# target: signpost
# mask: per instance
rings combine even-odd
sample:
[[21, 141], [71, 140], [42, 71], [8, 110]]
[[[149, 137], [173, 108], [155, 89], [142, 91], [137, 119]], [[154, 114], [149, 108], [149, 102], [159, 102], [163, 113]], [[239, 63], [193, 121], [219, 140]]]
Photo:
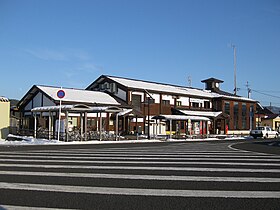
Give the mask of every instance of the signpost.
[[57, 97], [58, 97], [60, 101], [59, 110], [59, 114], [58, 129], [58, 140], [59, 142], [60, 132], [60, 127], [61, 113], [61, 100], [65, 97], [65, 93], [63, 89], [62, 91], [62, 87], [61, 89], [57, 91]]

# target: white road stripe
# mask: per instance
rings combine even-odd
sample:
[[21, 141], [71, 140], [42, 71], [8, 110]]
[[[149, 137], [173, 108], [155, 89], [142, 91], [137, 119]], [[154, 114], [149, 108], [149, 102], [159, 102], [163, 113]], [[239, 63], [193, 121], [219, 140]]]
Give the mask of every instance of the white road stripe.
[[[54, 209], [52, 210], [57, 210], [57, 208], [51, 208], [35, 207], [20, 206], [8, 205], [0, 205], [0, 209], [4, 208], [2, 209], [13, 210], [49, 210]], [[63, 209], [59, 208], [59, 210], [65, 210], [67, 209]]]
[[38, 159], [40, 160], [32, 159], [0, 159], [0, 163], [9, 162], [21, 162], [26, 163], [26, 162], [47, 163], [78, 163], [99, 164], [150, 164], [154, 165], [159, 164], [164, 165], [162, 164], [171, 165], [218, 165], [239, 166], [279, 166], [280, 168], [280, 163], [258, 163], [260, 162], [254, 163], [234, 162], [212, 162], [208, 161], [190, 162], [181, 162], [153, 161], [143, 161], [139, 160], [135, 161], [126, 161], [128, 160], [122, 161], [112, 161], [96, 160], [92, 161], [74, 160], [60, 160]]
[[119, 179], [142, 180], [147, 180], [170, 181], [186, 181], [209, 182], [240, 182], [245, 183], [243, 182], [256, 183], [280, 183], [280, 178], [273, 178], [251, 177], [217, 177], [195, 176], [175, 176], [153, 175], [140, 175], [118, 174], [103, 174], [83, 173], [79, 173], [45, 172], [40, 172], [18, 171], [0, 171], [0, 175], [9, 175], [32, 176], [36, 176], [59, 177], [65, 177], [88, 178], [92, 178], [115, 179]]
[[237, 172], [258, 173], [280, 173], [280, 169], [256, 169], [234, 168], [207, 168], [185, 167], [149, 167], [127, 166], [91, 166], [69, 165], [47, 165], [25, 164], [0, 164], [0, 167], [16, 167], [20, 168], [24, 167], [33, 168], [42, 168], [63, 169], [102, 169], [102, 170], [106, 169], [110, 170], [114, 169], [121, 170], [141, 170], [172, 171], [188, 171], [219, 172], [232, 172], [237, 173]]
[[[52, 154], [50, 155], [55, 155], [62, 154], [60, 155], [71, 154], [91, 155], [96, 154], [105, 154], [103, 155], [110, 154], [114, 154], [112, 155], [119, 154], [134, 154], [136, 155], [145, 153], [146, 154], [150, 153], [154, 155], [165, 155], [169, 156], [186, 155], [243, 155], [245, 154], [251, 156], [257, 154], [253, 154], [251, 155], [247, 153], [235, 152], [190, 152], [176, 152], [172, 153], [168, 152], [161, 151], [163, 152], [154, 152], [150, 151], [136, 152], [128, 151], [110, 152], [95, 151], [85, 152], [74, 152], [68, 151], [70, 152], [64, 151], [60, 151], [58, 152], [53, 151], [49, 152], [28, 152], [30, 153], [17, 152], [16, 155], [19, 154], [39, 155], [47, 155]], [[0, 155], [7, 154], [14, 154], [12, 153], [0, 153]], [[261, 155], [265, 157], [272, 155]]]
[[[71, 155], [65, 156], [39, 156], [19, 155], [16, 156], [12, 155], [6, 155], [2, 157], [9, 158], [14, 158], [15, 161], [20, 159], [15, 159], [18, 158], [28, 158], [25, 160], [33, 160], [33, 158], [46, 159], [50, 159], [57, 160], [61, 159], [66, 160], [64, 159], [77, 160], [84, 160], [82, 159], [91, 160], [184, 160], [188, 161], [192, 160], [201, 161], [244, 161], [265, 162], [280, 162], [280, 159], [271, 159], [253, 158], [255, 159], [243, 157], [245, 158], [211, 158], [203, 157], [205, 158], [189, 157], [175, 157], [177, 158], [171, 157], [169, 158], [157, 156], [155, 157], [148, 157], [150, 156], [149, 154], [147, 158], [145, 155], [143, 155], [135, 157], [115, 156], [110, 157], [106, 156], [88, 156], [90, 157], [82, 156], [75, 156]], [[1, 158], [0, 158], [0, 160], [6, 160]]]
[[280, 198], [280, 191], [229, 191], [207, 190], [182, 190], [160, 189], [148, 189], [126, 188], [120, 188], [98, 187], [79, 186], [57, 185], [50, 185], [34, 184], [14, 183], [10, 183], [0, 182], [0, 188], [3, 189], [36, 191], [51, 192], [76, 193], [98, 194], [113, 195], [146, 196], [156, 196], [179, 197], [203, 197], [226, 198]]
[[[141, 154], [137, 155], [117, 154], [113, 154], [110, 156], [117, 157], [161, 157], [190, 158], [192, 157], [197, 158], [223, 158], [267, 158], [280, 160], [280, 156], [259, 156], [235, 155], [186, 155], [167, 155], [163, 154], [153, 155]], [[26, 153], [24, 154], [19, 154], [1, 155], [0, 153], [0, 157], [31, 157], [35, 158], [46, 157], [61, 157], [65, 158], [73, 156], [72, 154], [59, 154], [61, 155], [54, 154], [48, 153], [50, 154], [43, 154], [39, 155], [37, 154], [35, 155]], [[97, 154], [93, 153], [95, 154], [79, 154], [75, 157], [83, 158], [83, 157], [87, 158], [94, 157], [107, 157], [111, 155], [109, 154]]]

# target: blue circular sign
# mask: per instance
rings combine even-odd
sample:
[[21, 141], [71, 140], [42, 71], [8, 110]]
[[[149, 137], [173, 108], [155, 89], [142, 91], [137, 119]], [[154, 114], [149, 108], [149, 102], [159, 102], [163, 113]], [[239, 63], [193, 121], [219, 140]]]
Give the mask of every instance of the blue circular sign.
[[65, 97], [65, 92], [63, 90], [59, 90], [57, 93], [57, 97], [61, 99]]

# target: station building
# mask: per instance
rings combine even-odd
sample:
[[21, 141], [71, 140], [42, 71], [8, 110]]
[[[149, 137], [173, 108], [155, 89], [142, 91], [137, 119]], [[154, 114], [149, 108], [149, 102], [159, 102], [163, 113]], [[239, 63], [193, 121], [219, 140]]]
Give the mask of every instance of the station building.
[[[21, 129], [33, 131], [33, 135], [38, 135], [37, 130], [43, 128], [48, 130], [47, 134], [49, 138], [56, 138], [57, 133], [57, 122], [60, 113], [63, 124], [59, 126], [65, 140], [69, 140], [74, 128], [78, 130], [83, 139], [95, 139], [95, 137], [102, 138], [101, 133], [107, 133], [106, 139], [110, 134], [119, 135], [139, 135], [144, 134], [150, 137], [168, 136], [173, 137], [185, 137], [197, 135], [220, 134], [248, 134], [250, 129], [255, 127], [255, 114], [257, 101], [239, 96], [220, 90], [220, 85], [223, 81], [213, 78], [207, 79], [202, 81], [205, 85], [205, 89], [201, 89], [134, 79], [106, 75], [102, 75], [91, 84], [85, 90], [68, 88], [62, 88], [65, 92], [65, 97], [60, 100], [57, 95], [60, 87], [37, 86], [33, 86], [19, 102], [19, 109], [21, 113]], [[91, 135], [90, 131], [97, 133]], [[62, 106], [59, 106], [60, 101]]]

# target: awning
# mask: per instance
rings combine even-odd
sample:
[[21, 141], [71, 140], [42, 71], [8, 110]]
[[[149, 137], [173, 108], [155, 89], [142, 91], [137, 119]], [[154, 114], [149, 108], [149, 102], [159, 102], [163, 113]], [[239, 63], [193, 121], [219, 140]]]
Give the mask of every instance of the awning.
[[200, 116], [195, 116], [179, 115], [160, 115], [152, 117], [152, 119], [159, 119], [164, 120], [162, 119], [169, 120], [178, 120], [185, 121], [189, 120], [198, 121], [210, 121], [210, 119], [206, 117]]
[[185, 115], [196, 116], [210, 117], [214, 117], [215, 118], [222, 114], [222, 111], [217, 112], [205, 111], [200, 111], [184, 110], [178, 110], [178, 109], [176, 110], [180, 112], [178, 113], [181, 113]]
[[[82, 112], [88, 112], [95, 113], [106, 112], [110, 113], [121, 112], [122, 110], [121, 108], [113, 106], [99, 107], [92, 107], [82, 104], [79, 104], [75, 105], [62, 105], [61, 108], [62, 111]], [[45, 106], [43, 107], [37, 107], [32, 109], [31, 111], [34, 112], [46, 112], [59, 111], [60, 107], [61, 106]]]
[[118, 116], [122, 116], [132, 113], [133, 109], [122, 109], [124, 110], [120, 112], [119, 111]]

